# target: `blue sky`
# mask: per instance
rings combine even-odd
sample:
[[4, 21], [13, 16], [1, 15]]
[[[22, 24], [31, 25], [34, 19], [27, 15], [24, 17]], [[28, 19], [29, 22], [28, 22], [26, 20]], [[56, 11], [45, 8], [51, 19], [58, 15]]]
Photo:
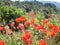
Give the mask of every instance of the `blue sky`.
[[[40, 1], [53, 1], [60, 2], [60, 0], [37, 0]], [[25, 0], [21, 0], [19, 1], [23, 1]], [[13, 1], [14, 1], [15, 0], [13, 0]]]

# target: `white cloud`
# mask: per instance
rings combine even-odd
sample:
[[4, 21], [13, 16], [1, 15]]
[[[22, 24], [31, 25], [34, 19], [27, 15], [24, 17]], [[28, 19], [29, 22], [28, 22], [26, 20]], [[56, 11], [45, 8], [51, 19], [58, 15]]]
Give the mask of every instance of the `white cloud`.
[[53, 1], [60, 2], [60, 0], [43, 0], [46, 1]]
[[[60, 2], [60, 0], [38, 0], [38, 1], [56, 1], [56, 2]], [[24, 1], [24, 0], [20, 0], [20, 1]], [[15, 1], [15, 0], [12, 0], [12, 1]], [[17, 0], [16, 1], [17, 1]]]
[[[25, 0], [21, 0], [19, 1], [23, 1]], [[14, 1], [15, 1], [15, 0], [11, 0]], [[16, 0], [17, 1], [19, 0]]]
[[55, 0], [58, 2], [60, 2], [60, 0]]

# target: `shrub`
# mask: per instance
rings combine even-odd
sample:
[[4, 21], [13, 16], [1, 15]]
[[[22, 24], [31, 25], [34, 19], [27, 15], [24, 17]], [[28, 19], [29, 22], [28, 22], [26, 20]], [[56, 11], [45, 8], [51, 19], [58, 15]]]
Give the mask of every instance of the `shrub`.
[[25, 14], [25, 10], [23, 9], [17, 9], [16, 7], [10, 6], [2, 6], [0, 9], [0, 16], [2, 21], [4, 19], [6, 23], [13, 21], [18, 17]]

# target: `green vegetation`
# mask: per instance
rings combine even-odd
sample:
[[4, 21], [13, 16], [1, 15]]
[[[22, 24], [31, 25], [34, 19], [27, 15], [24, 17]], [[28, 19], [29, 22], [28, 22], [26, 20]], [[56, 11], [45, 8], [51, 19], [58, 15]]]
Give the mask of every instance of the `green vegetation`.
[[46, 3], [44, 4], [41, 2], [35, 1], [37, 0], [25, 1], [22, 2], [18, 1], [4, 0], [0, 0], [0, 45], [60, 45], [60, 8], [57, 8], [55, 4], [50, 3]]

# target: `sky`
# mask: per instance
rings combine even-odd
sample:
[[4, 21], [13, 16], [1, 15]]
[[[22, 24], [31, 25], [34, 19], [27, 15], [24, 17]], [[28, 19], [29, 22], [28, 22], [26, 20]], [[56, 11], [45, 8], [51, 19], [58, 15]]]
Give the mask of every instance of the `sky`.
[[[59, 2], [60, 4], [60, 0], [37, 0], [40, 1], [52, 1]], [[25, 0], [21, 0], [19, 1], [23, 1]], [[14, 1], [16, 0], [12, 0]]]

